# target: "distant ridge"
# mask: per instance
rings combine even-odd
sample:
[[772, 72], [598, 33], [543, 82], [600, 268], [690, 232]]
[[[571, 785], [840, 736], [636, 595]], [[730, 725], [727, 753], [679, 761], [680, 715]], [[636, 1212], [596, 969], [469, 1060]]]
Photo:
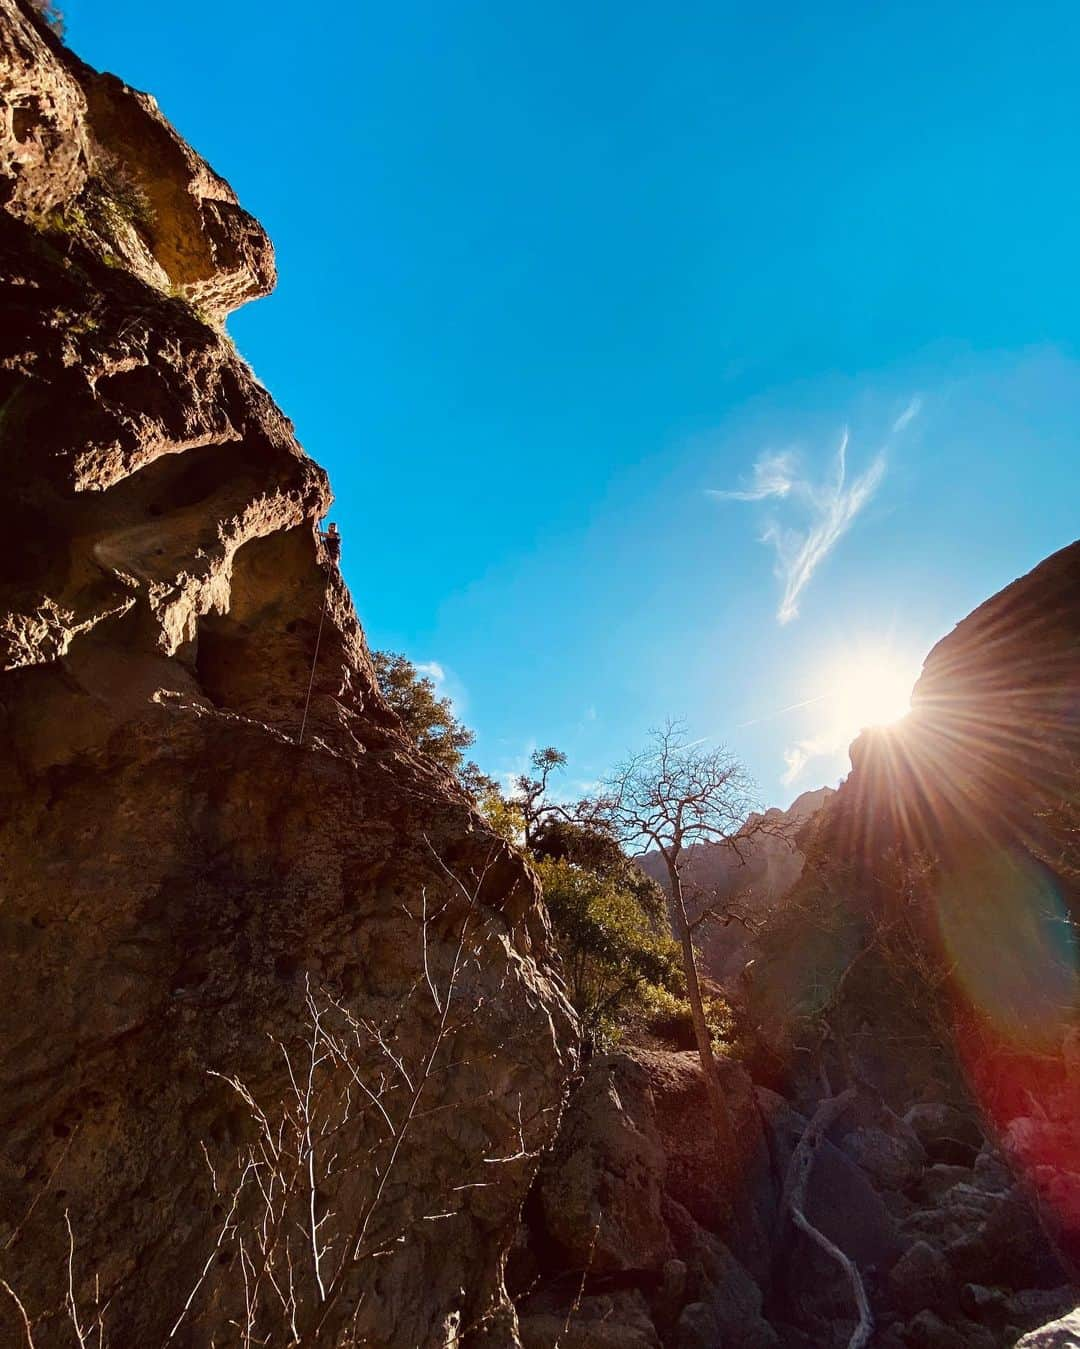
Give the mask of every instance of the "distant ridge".
[[[805, 858], [797, 845], [798, 836], [836, 793], [834, 788], [823, 787], [802, 793], [786, 811], [776, 807], [749, 815], [744, 829], [764, 819], [774, 826], [774, 832], [758, 835], [749, 846], [741, 847], [742, 857], [731, 844], [707, 844], [688, 849], [684, 875], [698, 896], [708, 894], [710, 904], [727, 904], [753, 926], [760, 922], [793, 886], [802, 874]], [[737, 976], [744, 964], [752, 933], [743, 922], [733, 921], [727, 924], [712, 924], [701, 941], [704, 969], [714, 979], [723, 984]], [[642, 870], [667, 888], [666, 868], [658, 853], [650, 852], [637, 859]]]

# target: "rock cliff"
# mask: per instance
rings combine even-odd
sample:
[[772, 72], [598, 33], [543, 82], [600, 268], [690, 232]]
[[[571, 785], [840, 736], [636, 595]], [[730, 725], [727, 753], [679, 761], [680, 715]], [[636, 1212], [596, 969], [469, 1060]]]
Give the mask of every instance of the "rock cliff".
[[0, 1300], [0, 1341], [16, 1344], [27, 1316], [38, 1349], [71, 1342], [74, 1319], [103, 1324], [113, 1345], [207, 1345], [263, 1336], [393, 1346], [518, 1343], [501, 1270], [537, 1160], [558, 1124], [574, 1036], [534, 879], [522, 861], [487, 829], [457, 785], [416, 751], [380, 698], [354, 607], [319, 523], [332, 501], [326, 477], [221, 330], [225, 315], [274, 285], [272, 246], [224, 181], [178, 137], [149, 97], [79, 62], [23, 0], [0, 0], [0, 519], [0, 969], [0, 1274], [14, 1295]]

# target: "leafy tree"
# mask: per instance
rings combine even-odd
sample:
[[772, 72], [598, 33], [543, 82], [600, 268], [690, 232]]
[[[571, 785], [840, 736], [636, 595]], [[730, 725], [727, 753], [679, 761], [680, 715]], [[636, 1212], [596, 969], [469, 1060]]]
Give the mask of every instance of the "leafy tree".
[[666, 903], [662, 889], [627, 856], [602, 814], [599, 802], [586, 798], [570, 803], [553, 801], [548, 794], [550, 774], [565, 767], [567, 756], [553, 746], [535, 751], [530, 758], [534, 775], [522, 774], [516, 780], [516, 793], [509, 799], [521, 818], [524, 845], [537, 859], [566, 860], [615, 883], [631, 895], [648, 916], [658, 931], [667, 931]]
[[587, 1044], [611, 1039], [621, 1015], [635, 1002], [639, 1005], [658, 989], [674, 995], [681, 987], [679, 949], [671, 938], [658, 933], [633, 895], [615, 880], [564, 859], [542, 859], [537, 865], [568, 981], [571, 999], [582, 1021]]
[[385, 700], [400, 719], [421, 750], [469, 786], [469, 774], [478, 780], [482, 776], [474, 764], [467, 764], [464, 753], [473, 743], [475, 735], [456, 718], [450, 698], [440, 696], [433, 679], [419, 672], [414, 664], [401, 654], [378, 650], [371, 654], [380, 690]]
[[550, 776], [554, 771], [563, 769], [567, 761], [567, 756], [552, 745], [533, 752], [530, 759], [533, 776], [525, 772], [517, 777], [514, 798], [523, 820], [524, 842], [526, 848], [532, 848], [537, 831], [549, 816], [566, 814], [566, 808], [549, 800], [547, 795]]
[[59, 7], [51, 0], [31, 0], [32, 7], [41, 15], [44, 20], [61, 38], [65, 31], [65, 19]]
[[655, 931], [667, 934], [670, 929], [665, 895], [659, 884], [643, 872], [634, 860], [628, 857], [613, 834], [601, 824], [587, 821], [590, 811], [585, 811], [586, 821], [550, 817], [544, 820], [534, 835], [532, 853], [538, 859], [549, 861], [566, 861], [593, 873], [617, 886], [632, 898], [649, 920]]
[[485, 818], [494, 831], [509, 842], [517, 846], [521, 845], [524, 825], [520, 810], [515, 800], [504, 795], [496, 780], [481, 772], [474, 763], [468, 762], [461, 774], [462, 783], [473, 798], [479, 811]]
[[474, 742], [474, 733], [456, 717], [450, 699], [439, 695], [435, 682], [402, 654], [377, 650], [372, 657], [381, 693], [421, 750], [453, 774], [472, 798], [495, 832], [512, 843], [520, 844], [524, 833], [524, 819], [516, 799], [505, 796], [496, 780], [482, 771], [475, 762], [466, 759], [465, 752]]

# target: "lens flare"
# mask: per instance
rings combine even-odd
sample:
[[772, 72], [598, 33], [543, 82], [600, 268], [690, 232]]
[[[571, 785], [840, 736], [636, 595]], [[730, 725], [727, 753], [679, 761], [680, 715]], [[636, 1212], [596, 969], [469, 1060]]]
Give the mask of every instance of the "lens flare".
[[1080, 1115], [1080, 1036], [1074, 1018], [1078, 995], [1076, 929], [1053, 874], [1024, 851], [989, 850], [946, 877], [937, 897], [937, 916], [943, 949], [951, 963], [960, 1013], [956, 1026], [956, 1046], [973, 1091], [1012, 1164], [1023, 1174], [1042, 1207], [1067, 1231], [1080, 1229], [1080, 1136], [1075, 1125]]
[[1049, 871], [1029, 857], [1003, 850], [991, 851], [944, 878], [937, 895], [937, 915], [940, 935], [955, 980], [973, 1011], [1004, 1041], [1016, 1047], [1058, 1049], [1070, 1021], [1076, 987], [1077, 951], [1071, 919]]

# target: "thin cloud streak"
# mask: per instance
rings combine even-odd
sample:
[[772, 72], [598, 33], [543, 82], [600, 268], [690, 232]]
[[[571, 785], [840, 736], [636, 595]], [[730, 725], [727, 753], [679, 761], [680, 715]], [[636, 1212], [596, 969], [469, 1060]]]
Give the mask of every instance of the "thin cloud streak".
[[883, 454], [878, 455], [867, 470], [848, 486], [846, 482], [846, 456], [849, 435], [845, 429], [837, 456], [835, 481], [831, 484], [816, 489], [806, 482], [800, 484], [802, 496], [811, 509], [815, 521], [805, 534], [783, 530], [773, 523], [766, 529], [763, 539], [773, 544], [777, 553], [777, 575], [784, 583], [784, 593], [776, 616], [782, 626], [797, 617], [799, 600], [818, 567], [832, 551], [876, 490], [884, 474], [886, 461]]
[[735, 490], [707, 489], [707, 494], [717, 499], [753, 502], [775, 497], [782, 498], [788, 496], [797, 483], [795, 471], [795, 456], [789, 451], [765, 454], [755, 463], [753, 471], [754, 479], [753, 486], [747, 489]]
[[904, 430], [919, 413], [922, 407], [922, 397], [914, 395], [904, 410], [894, 421], [892, 425], [892, 433], [896, 434]]
[[735, 729], [743, 729], [767, 722], [793, 711], [802, 709], [829, 699], [831, 695], [827, 693], [819, 695], [794, 703], [752, 719], [737, 724]]
[[[776, 619], [783, 626], [798, 616], [800, 599], [821, 563], [827, 558], [875, 492], [885, 474], [885, 453], [879, 453], [864, 472], [849, 482], [847, 476], [848, 433], [845, 428], [835, 461], [832, 479], [818, 485], [798, 473], [796, 459], [791, 452], [765, 454], [754, 464], [752, 485], [744, 490], [708, 492], [717, 499], [755, 502], [775, 498], [796, 500], [809, 518], [809, 525], [802, 530], [786, 529], [774, 520], [768, 523], [760, 539], [776, 551], [776, 574], [784, 586]], [[910, 421], [917, 411], [911, 404], [902, 416]]]

